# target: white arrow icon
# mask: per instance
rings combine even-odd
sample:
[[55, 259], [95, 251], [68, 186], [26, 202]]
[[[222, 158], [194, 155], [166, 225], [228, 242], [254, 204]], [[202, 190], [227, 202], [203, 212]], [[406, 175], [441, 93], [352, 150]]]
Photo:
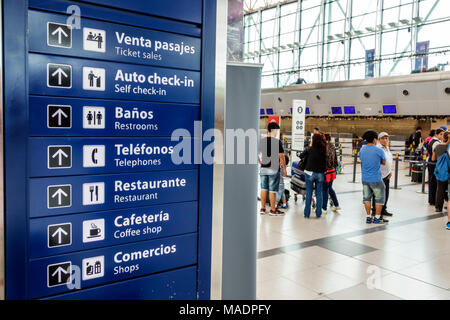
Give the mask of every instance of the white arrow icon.
[[58, 197], [58, 205], [61, 205], [62, 196], [66, 197], [68, 196], [67, 193], [66, 193], [60, 188], [50, 197], [55, 198], [57, 195]]
[[68, 37], [68, 34], [65, 32], [64, 31], [61, 27], [59, 27], [54, 31], [53, 30], [52, 35], [56, 35], [54, 34], [58, 33], [58, 43], [61, 44], [62, 42], [62, 35], [65, 35], [63, 36]]
[[58, 116], [58, 126], [61, 126], [62, 117], [66, 118], [69, 116], [63, 112], [62, 109], [58, 109], [57, 111], [52, 114], [52, 118], [56, 116]]
[[53, 278], [57, 273], [58, 275], [58, 283], [62, 282], [61, 281], [61, 275], [62, 273], [66, 274], [69, 272], [65, 270], [65, 269], [60, 266], [59, 266], [52, 275]]
[[[68, 158], [68, 156], [62, 149], [58, 149], [57, 153], [56, 151], [55, 153], [52, 157], [52, 158], [56, 158], [58, 155], [58, 165], [61, 166], [62, 164], [62, 157]], [[59, 190], [61, 190], [60, 188]]]
[[65, 230], [60, 227], [52, 234], [52, 237], [58, 236], [58, 243], [62, 243], [62, 235], [65, 234], [63, 235], [68, 235], [68, 234]]
[[58, 85], [61, 85], [62, 79], [62, 75], [64, 75], [64, 77], [68, 77], [68, 75], [60, 68], [58, 68], [53, 74], [52, 72], [52, 77], [54, 77], [57, 73], [58, 75]]

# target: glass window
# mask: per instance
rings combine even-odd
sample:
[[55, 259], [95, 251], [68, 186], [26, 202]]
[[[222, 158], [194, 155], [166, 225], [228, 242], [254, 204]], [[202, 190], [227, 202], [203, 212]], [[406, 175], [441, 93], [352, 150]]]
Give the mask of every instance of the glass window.
[[361, 15], [367, 13], [375, 12], [377, 9], [377, 2], [379, 1], [369, 0], [356, 0], [358, 1], [353, 1], [352, 11], [352, 15], [355, 16]]
[[428, 25], [420, 26], [418, 32], [418, 42], [426, 41], [430, 41], [430, 48], [442, 48], [450, 46], [450, 39], [448, 36], [444, 36], [443, 30], [450, 30], [450, 21], [445, 21], [443, 22], [430, 24]]
[[325, 21], [334, 21], [341, 20], [345, 19], [346, 15], [347, 4], [347, 0], [333, 0], [328, 2], [325, 8]]
[[318, 83], [320, 78], [319, 76], [320, 74], [317, 68], [313, 69], [315, 70], [306, 70], [300, 71], [300, 73], [296, 76], [302, 78], [308, 83]]
[[282, 10], [280, 11], [282, 16], [294, 13], [298, 11], [298, 4], [297, 2], [293, 2], [293, 3], [282, 5], [280, 9]]
[[244, 16], [244, 26], [248, 26], [252, 25], [259, 24], [259, 14], [260, 13], [257, 12], [247, 15]]
[[321, 5], [322, 0], [303, 0], [302, 3], [302, 8], [305, 9], [313, 7], [316, 7]]
[[[365, 77], [365, 71], [366, 69], [365, 62], [361, 62], [359, 63], [350, 65], [350, 75], [349, 80], [360, 79], [364, 79]], [[373, 69], [376, 70], [376, 68]]]
[[446, 55], [430, 55], [428, 58], [428, 68], [438, 67], [439, 64], [441, 64], [444, 69], [443, 70], [443, 71], [447, 71], [450, 70], [449, 66], [450, 64], [450, 56]]
[[[450, 0], [302, 0], [298, 1], [264, 0], [244, 0], [246, 10], [260, 8], [280, 3], [278, 6], [244, 15], [244, 53], [265, 50], [265, 53], [246, 58], [246, 61], [263, 63], [263, 87], [269, 88], [293, 84], [299, 76], [309, 83], [321, 81], [330, 81], [365, 78], [365, 51], [375, 49], [375, 59], [381, 58], [382, 62], [375, 62], [374, 71], [376, 76], [390, 76], [410, 73], [415, 66], [415, 58], [410, 56], [416, 52], [411, 38], [417, 34], [417, 42], [430, 41], [428, 68], [449, 62], [450, 57], [442, 51], [450, 50], [450, 38], [445, 36], [445, 30], [450, 30]], [[413, 19], [417, 14], [417, 10], [422, 21], [419, 25]], [[352, 18], [346, 17], [347, 9], [351, 5]], [[377, 27], [381, 22], [386, 28], [380, 32]], [[407, 25], [399, 21], [405, 19], [414, 24]], [[348, 38], [345, 31], [352, 31], [353, 37]], [[345, 34], [345, 40], [338, 38], [336, 34]], [[291, 46], [300, 41], [300, 49]], [[333, 36], [335, 40], [329, 40], [328, 36]], [[348, 60], [350, 65], [342, 66]], [[323, 69], [318, 66], [323, 62]], [[355, 35], [356, 30], [362, 32]], [[272, 48], [278, 48], [274, 53]], [[377, 13], [378, 8], [383, 11]]]
[[394, 8], [385, 9], [383, 12], [383, 24], [386, 25], [387, 25], [392, 22], [396, 23], [399, 21], [400, 7], [392, 7]]
[[325, 25], [325, 38], [329, 35], [334, 36], [335, 34], [339, 34], [344, 35], [345, 27], [345, 20], [343, 20], [339, 21], [331, 22]]
[[279, 75], [279, 87], [282, 87], [294, 84], [297, 80], [296, 74], [294, 74], [291, 72], [287, 73], [284, 73]]
[[318, 62], [318, 48], [320, 47], [314, 46], [310, 47], [308, 47], [303, 49], [301, 52], [300, 58], [300, 62], [301, 68], [305, 66], [311, 67], [312, 66], [317, 66]]
[[268, 55], [262, 55], [261, 58], [261, 63], [264, 64], [262, 72], [264, 73], [277, 71], [276, 70], [277, 68], [277, 55], [275, 54], [272, 54]]
[[384, 9], [393, 8], [393, 7], [397, 7], [402, 4], [402, 0], [390, 0], [388, 1], [384, 1], [383, 5], [384, 7]]
[[364, 32], [368, 32], [367, 27], [374, 28], [375, 28], [377, 23], [376, 18], [376, 13], [370, 13], [372, 14], [367, 14], [362, 16], [354, 17], [352, 17], [352, 26], [354, 30], [359, 30]]
[[277, 47], [278, 45], [278, 37], [272, 37], [274, 36], [262, 39], [261, 44], [261, 49], [269, 49], [273, 47]]
[[276, 86], [276, 77], [272, 75], [265, 75], [267, 76], [263, 76], [262, 75], [261, 84], [262, 89], [269, 88], [275, 88]]
[[259, 26], [254, 25], [247, 27], [247, 28], [244, 33], [245, 35], [245, 41], [248, 42], [259, 40]]
[[252, 52], [259, 51], [259, 41], [255, 41], [247, 43], [245, 47], [244, 48], [246, 53]]
[[442, 18], [446, 18], [449, 16], [450, 8], [450, 1], [446, 0], [437, 1], [435, 0], [422, 0], [419, 4], [419, 16], [423, 19], [427, 18], [428, 22], [429, 21]]
[[345, 61], [344, 60], [345, 47], [344, 44], [339, 41], [337, 42], [336, 42], [325, 44], [324, 53], [324, 62], [327, 63], [332, 63]]
[[413, 4], [406, 4], [408, 5], [403, 5], [400, 7], [400, 11], [398, 21], [405, 19], [411, 20], [413, 16]]
[[294, 32], [289, 32], [291, 33], [281, 34], [280, 37], [280, 45], [288, 46], [286, 45], [288, 44], [293, 44], [293, 43], [298, 41], [298, 33]]
[[382, 61], [381, 66], [381, 75], [379, 76], [392, 76], [410, 74], [411, 72], [411, 60], [408, 58], [402, 58], [404, 59], [390, 60]]
[[291, 70], [293, 69], [294, 65], [294, 55], [292, 51], [290, 49], [289, 51], [285, 51], [280, 53], [279, 60], [279, 66], [280, 72]]
[[324, 81], [339, 81], [346, 80], [345, 77], [345, 67], [341, 66], [336, 66], [338, 67], [333, 67], [327, 68], [323, 71], [324, 75]]
[[301, 45], [304, 46], [304, 45], [317, 43], [319, 41], [318, 36], [319, 38], [319, 28], [317, 27], [312, 27], [314, 28], [302, 29], [301, 34]]
[[396, 54], [400, 54], [411, 51], [411, 34], [406, 28], [402, 30], [385, 32], [382, 35], [382, 43], [381, 50], [382, 56]]
[[301, 28], [303, 29], [312, 27], [317, 25], [320, 21], [319, 16], [320, 18], [320, 7], [315, 7], [305, 10], [303, 8], [301, 15]]
[[375, 35], [370, 35], [365, 37], [353, 38], [351, 41], [351, 60], [360, 59], [365, 59], [366, 54], [366, 50], [370, 50], [375, 48]]
[[291, 14], [283, 16], [283, 14], [280, 18], [280, 32], [283, 33], [295, 31], [297, 28], [298, 30], [298, 15], [296, 14]]

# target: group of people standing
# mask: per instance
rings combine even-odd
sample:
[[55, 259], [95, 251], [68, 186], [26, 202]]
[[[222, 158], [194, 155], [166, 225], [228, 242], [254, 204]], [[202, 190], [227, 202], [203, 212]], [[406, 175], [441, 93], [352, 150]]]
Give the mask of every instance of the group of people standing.
[[[300, 157], [305, 163], [305, 168], [306, 194], [304, 216], [309, 219], [311, 208], [312, 199], [314, 188], [316, 191], [316, 216], [320, 217], [323, 211], [327, 212], [328, 200], [331, 197], [333, 205], [331, 209], [336, 211], [340, 209], [336, 194], [333, 188], [333, 182], [336, 177], [336, 168], [338, 164], [336, 150], [335, 146], [331, 142], [331, 136], [322, 134], [316, 128], [312, 140], [312, 145], [306, 148]], [[276, 216], [280, 216], [284, 215], [283, 209], [287, 209], [288, 205], [286, 200], [284, 188], [284, 177], [287, 177], [286, 166], [289, 161], [289, 157], [284, 154], [284, 149], [281, 142], [278, 138], [280, 128], [277, 123], [271, 122], [268, 126], [268, 133], [267, 137], [261, 140], [259, 154], [261, 190], [261, 205], [260, 214], [267, 214], [266, 203], [268, 197], [270, 205], [269, 215]]]
[[[369, 130], [364, 133], [362, 146], [359, 152], [361, 164], [363, 191], [363, 201], [367, 215], [366, 223], [382, 224], [389, 222], [385, 217], [394, 215], [387, 210], [392, 172], [393, 155], [389, 149], [389, 134], [385, 132], [378, 133], [374, 130]], [[323, 134], [316, 128], [312, 137], [311, 146], [306, 147], [300, 155], [300, 161], [299, 166], [305, 174], [306, 190], [304, 216], [309, 219], [311, 212], [311, 208], [314, 190], [316, 198], [316, 217], [320, 218], [322, 214], [327, 212], [329, 198], [332, 202], [331, 210], [336, 211], [340, 209], [338, 200], [333, 187], [333, 182], [336, 178], [336, 169], [338, 165], [336, 149], [329, 134]], [[288, 208], [284, 188], [284, 179], [287, 175], [286, 166], [289, 161], [289, 157], [285, 155], [283, 145], [278, 138], [280, 127], [274, 121], [268, 124], [268, 136], [261, 141], [259, 162], [261, 166], [260, 176], [261, 182], [261, 215], [266, 213], [266, 201], [269, 196], [270, 209], [269, 214], [275, 216], [285, 215], [282, 209]], [[425, 140], [420, 137], [422, 129], [418, 127], [410, 139], [413, 146], [422, 150], [427, 156], [426, 162], [429, 173], [429, 182], [428, 203], [436, 207], [436, 212], [443, 212], [444, 201], [448, 201], [448, 208], [450, 208], [450, 131], [442, 127], [431, 132], [429, 137]], [[450, 216], [447, 212], [448, 218], [447, 229], [450, 229]], [[436, 174], [439, 168], [441, 174]]]
[[389, 196], [390, 180], [392, 176], [392, 165], [393, 159], [392, 154], [389, 149], [389, 135], [385, 132], [378, 133], [374, 130], [369, 130], [364, 133], [363, 138], [365, 142], [360, 149], [359, 156], [361, 162], [361, 166], [363, 190], [363, 201], [367, 215], [366, 220], [366, 224], [383, 224], [389, 222], [385, 217], [394, 215], [387, 211], [387, 203]]
[[280, 140], [278, 139], [280, 127], [276, 122], [270, 122], [268, 126], [268, 133], [267, 137], [261, 140], [260, 147], [260, 156], [258, 159], [261, 167], [260, 171], [261, 193], [261, 206], [260, 213], [263, 215], [267, 213], [266, 207], [267, 197], [269, 197], [270, 208], [269, 215], [276, 216], [281, 216], [285, 214], [281, 209], [287, 209], [288, 205], [286, 199], [284, 189], [284, 179], [287, 175], [286, 165], [290, 159], [285, 155], [283, 146]]
[[[420, 154], [425, 154], [428, 172], [428, 201], [429, 205], [435, 206], [435, 211], [439, 213], [443, 212], [445, 202], [447, 202], [447, 210], [448, 222], [446, 228], [450, 230], [450, 216], [448, 212], [450, 205], [450, 180], [448, 177], [450, 174], [450, 132], [445, 125], [440, 127], [441, 128], [431, 130], [428, 137], [426, 139], [422, 139], [422, 128], [420, 127], [416, 128], [416, 132], [411, 135], [409, 140], [413, 148], [419, 150]], [[441, 174], [445, 169], [447, 164], [447, 174], [444, 173], [437, 176], [437, 169], [441, 169]], [[444, 168], [438, 168], [438, 166], [443, 167]]]
[[336, 211], [340, 209], [338, 200], [335, 192], [333, 188], [333, 182], [336, 178], [336, 169], [338, 165], [336, 149], [333, 143], [331, 143], [331, 136], [328, 134], [323, 134], [316, 127], [312, 139], [312, 145], [304, 150], [300, 155], [301, 162], [303, 162], [306, 186], [306, 194], [304, 214], [305, 218], [310, 217], [313, 192], [315, 189], [316, 201], [316, 209], [315, 213], [317, 218], [320, 218], [322, 214], [327, 212], [328, 202], [330, 196], [333, 204], [331, 210]]

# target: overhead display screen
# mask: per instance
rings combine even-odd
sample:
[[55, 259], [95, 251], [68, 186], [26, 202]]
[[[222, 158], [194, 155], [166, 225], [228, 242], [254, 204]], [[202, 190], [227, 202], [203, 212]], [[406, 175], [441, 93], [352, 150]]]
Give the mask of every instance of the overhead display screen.
[[308, 114], [310, 114], [310, 110], [309, 107], [306, 107], [305, 113]]
[[355, 106], [344, 106], [344, 113], [347, 114], [355, 114], [356, 112], [355, 110]]
[[396, 109], [396, 105], [383, 105], [383, 113], [388, 114], [395, 114], [397, 113]]
[[260, 115], [265, 115], [265, 110], [262, 108], [260, 108]]
[[342, 107], [331, 107], [332, 114], [342, 114]]
[[267, 115], [273, 115], [274, 113], [273, 114], [273, 109], [272, 108], [268, 108], [266, 109]]

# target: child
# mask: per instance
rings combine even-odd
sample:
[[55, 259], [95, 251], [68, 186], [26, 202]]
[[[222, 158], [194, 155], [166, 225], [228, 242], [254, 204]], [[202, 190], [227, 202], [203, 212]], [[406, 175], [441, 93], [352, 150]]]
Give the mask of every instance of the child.
[[[276, 195], [276, 208], [279, 209], [287, 209], [288, 207], [287, 201], [285, 193], [285, 188], [283, 174], [280, 170], [280, 180], [279, 187], [278, 191]], [[286, 166], [287, 166], [289, 162], [289, 158], [286, 154], [285, 156]], [[280, 200], [282, 203], [281, 207], [280, 205]]]

